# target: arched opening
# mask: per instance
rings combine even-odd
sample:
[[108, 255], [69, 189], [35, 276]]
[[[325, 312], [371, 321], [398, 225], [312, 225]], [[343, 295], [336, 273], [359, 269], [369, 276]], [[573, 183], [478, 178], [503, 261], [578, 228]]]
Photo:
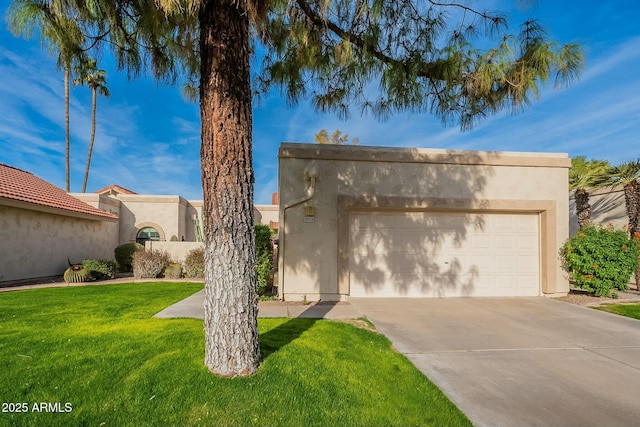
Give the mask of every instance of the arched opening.
[[146, 241], [160, 241], [160, 233], [153, 227], [148, 226], [142, 228], [137, 232], [136, 237], [136, 242], [144, 246]]

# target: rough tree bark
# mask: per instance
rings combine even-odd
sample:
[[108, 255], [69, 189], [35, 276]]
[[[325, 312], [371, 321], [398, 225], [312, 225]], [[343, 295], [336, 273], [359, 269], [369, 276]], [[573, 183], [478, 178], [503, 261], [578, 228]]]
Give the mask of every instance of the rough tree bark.
[[201, 160], [204, 203], [205, 259], [205, 364], [211, 372], [223, 376], [250, 375], [260, 364], [257, 323], [257, 294], [255, 290], [255, 241], [253, 219], [253, 177], [251, 142], [252, 119], [249, 64], [249, 22], [244, 2], [229, 0], [210, 0], [203, 5], [199, 15], [200, 27], [201, 79], [200, 83], [201, 137]]
[[[624, 186], [625, 203], [626, 211], [629, 221], [629, 230], [631, 238], [637, 238], [638, 234], [640, 231], [640, 183], [634, 180]], [[638, 267], [635, 273], [635, 282], [637, 287], [637, 291], [640, 292], [640, 257], [638, 260]]]
[[634, 180], [624, 186], [625, 203], [626, 211], [629, 221], [629, 231], [631, 236], [632, 236], [639, 231], [640, 221], [640, 201], [639, 197], [640, 191], [640, 183]]
[[580, 228], [586, 227], [592, 225], [591, 214], [591, 208], [589, 200], [589, 194], [587, 190], [583, 189], [577, 189], [575, 192], [575, 197], [576, 211], [578, 219], [578, 223]]

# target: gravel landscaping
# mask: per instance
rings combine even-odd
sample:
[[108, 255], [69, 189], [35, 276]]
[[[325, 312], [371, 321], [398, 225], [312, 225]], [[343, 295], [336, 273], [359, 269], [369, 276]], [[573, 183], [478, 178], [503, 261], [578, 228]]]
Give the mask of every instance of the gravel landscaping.
[[599, 297], [587, 294], [587, 293], [579, 289], [572, 289], [568, 295], [564, 297], [554, 298], [559, 301], [570, 303], [582, 306], [587, 306], [591, 307], [606, 304], [635, 303], [640, 303], [640, 293], [634, 290], [630, 290], [626, 292], [617, 291], [618, 298], [603, 297]]

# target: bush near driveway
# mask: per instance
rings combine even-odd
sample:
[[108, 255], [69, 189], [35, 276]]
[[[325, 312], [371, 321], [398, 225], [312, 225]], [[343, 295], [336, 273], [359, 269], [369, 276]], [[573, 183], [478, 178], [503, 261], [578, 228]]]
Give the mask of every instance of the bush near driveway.
[[573, 283], [579, 287], [598, 296], [610, 296], [612, 288], [623, 291], [627, 289], [630, 278], [637, 268], [639, 251], [638, 238], [629, 238], [628, 231], [610, 226], [584, 227], [563, 245], [561, 252], [564, 267], [568, 272]]
[[36, 412], [0, 414], [0, 426], [346, 426], [471, 426], [469, 420], [421, 373], [402, 355], [394, 351], [384, 336], [340, 322], [310, 319], [259, 319], [258, 324], [264, 361], [254, 376], [238, 378], [220, 378], [210, 373], [204, 365], [204, 338], [201, 319], [155, 319], [152, 315], [203, 288], [199, 283], [152, 282], [144, 283], [41, 289], [0, 294], [0, 346], [2, 402], [59, 402], [64, 411], [71, 404], [71, 411], [54, 413]]

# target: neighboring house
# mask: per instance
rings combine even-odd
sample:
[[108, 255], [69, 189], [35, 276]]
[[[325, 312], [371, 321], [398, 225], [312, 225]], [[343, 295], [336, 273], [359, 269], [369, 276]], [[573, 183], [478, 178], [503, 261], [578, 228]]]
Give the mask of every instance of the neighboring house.
[[[68, 267], [68, 261], [79, 262], [85, 259], [114, 259], [114, 248], [123, 243], [137, 242], [154, 249], [166, 250], [175, 261], [183, 261], [188, 251], [202, 245], [202, 200], [190, 201], [176, 195], [143, 195], [114, 184], [92, 193], [69, 194], [28, 172], [0, 163], [0, 252], [3, 262], [0, 272], [0, 283], [59, 275]], [[273, 205], [255, 205], [255, 222], [265, 224], [277, 231], [278, 207]], [[277, 192], [273, 197], [277, 203]]]
[[558, 258], [558, 250], [569, 235], [568, 174], [571, 162], [567, 154], [515, 153], [295, 144], [282, 144], [279, 153], [280, 232], [279, 237], [279, 293], [286, 300], [342, 300], [348, 297], [561, 296], [570, 290]]
[[[172, 260], [180, 262], [184, 260], [189, 251], [201, 246], [203, 241], [203, 200], [188, 200], [176, 195], [142, 195], [117, 185], [112, 184], [91, 194], [72, 194], [76, 197], [95, 207], [117, 213], [119, 217], [118, 244], [136, 242], [144, 245], [149, 249], [162, 250], [168, 252]], [[254, 205], [254, 220], [256, 224], [267, 224], [277, 231], [278, 207], [271, 205]], [[273, 199], [277, 201], [276, 194]]]
[[78, 262], [85, 258], [113, 258], [113, 249], [117, 244], [118, 216], [112, 213], [101, 210], [87, 204], [68, 194], [61, 189], [25, 171], [0, 163], [0, 260], [0, 283], [30, 278], [44, 277], [62, 274], [68, 266], [68, 261]]
[[[75, 197], [97, 208], [116, 213], [120, 219], [119, 223], [118, 240], [119, 244], [134, 242], [144, 244], [148, 242], [203, 242], [203, 219], [202, 214], [203, 200], [187, 200], [177, 195], [142, 195], [114, 184], [90, 194], [85, 193], [71, 194]], [[256, 224], [267, 224], [277, 231], [278, 209], [277, 205], [254, 205], [254, 220]], [[277, 201], [277, 192], [272, 199]]]
[[[281, 144], [279, 155], [279, 195], [274, 195], [273, 205], [255, 205], [254, 222], [266, 224], [279, 231], [279, 268], [277, 280], [280, 296], [287, 300], [342, 300], [352, 297], [555, 296], [566, 294], [570, 289], [558, 258], [558, 250], [569, 235], [569, 205], [568, 172], [571, 163], [567, 154], [513, 153], [303, 144]], [[166, 249], [175, 261], [181, 261], [188, 250], [201, 245], [203, 201], [189, 201], [179, 196], [143, 195], [113, 184], [93, 194], [69, 194], [25, 172], [3, 165], [0, 192], [0, 245], [5, 263], [0, 272], [0, 282], [63, 273], [67, 257], [76, 262], [84, 258], [113, 258], [113, 249], [119, 244], [138, 241], [154, 249]], [[21, 182], [36, 182], [20, 187]]]

